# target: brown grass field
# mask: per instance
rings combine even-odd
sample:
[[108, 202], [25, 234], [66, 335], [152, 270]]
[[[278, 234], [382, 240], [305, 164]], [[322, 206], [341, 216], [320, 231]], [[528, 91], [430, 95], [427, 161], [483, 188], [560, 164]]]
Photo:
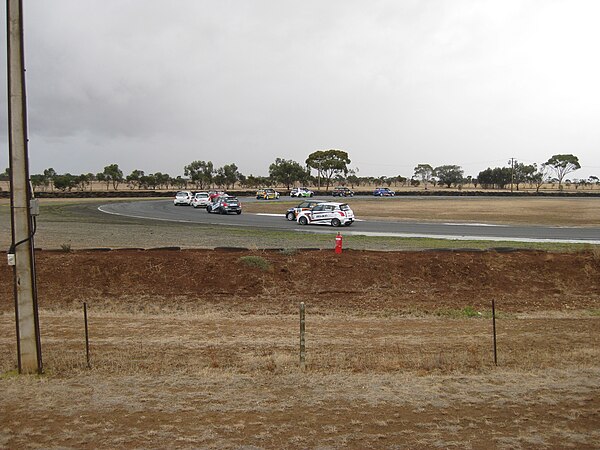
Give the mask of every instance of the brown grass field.
[[[531, 251], [348, 251], [336, 256], [331, 250], [297, 251], [292, 240], [284, 251], [147, 250], [93, 251], [41, 251], [36, 254], [44, 371], [42, 376], [17, 376], [11, 272], [5, 264], [0, 272], [0, 448], [117, 448], [228, 448], [237, 449], [274, 448], [501, 448], [600, 448], [600, 252], [595, 248], [566, 252]], [[111, 223], [93, 212], [95, 203], [54, 201], [43, 205], [38, 241], [46, 248], [59, 248], [62, 242], [73, 242], [73, 248], [178, 245], [177, 232], [195, 230], [121, 220]], [[581, 220], [570, 216], [586, 215], [585, 225], [597, 225], [597, 211], [588, 211], [596, 204], [574, 199], [568, 215], [562, 203], [545, 203], [539, 208], [513, 205], [514, 222], [537, 210], [536, 224]], [[391, 217], [417, 211], [433, 220], [444, 204], [454, 218], [468, 220], [471, 203], [419, 203], [418, 207], [384, 200]], [[299, 301], [306, 302], [306, 370], [299, 368]], [[89, 305], [91, 368], [86, 367], [82, 303]], [[498, 366], [493, 361], [491, 299], [497, 306]], [[236, 236], [236, 244], [251, 248], [261, 246], [266, 239], [252, 234]], [[208, 247], [210, 242], [193, 236], [187, 246]], [[5, 244], [7, 223], [4, 204], [0, 220]], [[490, 213], [501, 221], [503, 208]], [[260, 207], [281, 208], [273, 202]]]
[[[563, 226], [600, 226], [600, 198], [549, 198], [545, 197], [527, 198], [472, 198], [450, 197], [446, 198], [414, 197], [355, 199], [351, 198], [334, 200], [348, 202], [358, 217], [367, 217], [373, 219], [401, 220], [438, 221], [451, 221], [505, 224], [533, 224]], [[244, 204], [247, 212], [267, 212], [274, 213], [281, 212], [281, 206], [276, 202], [266, 202], [258, 204], [252, 203]]]

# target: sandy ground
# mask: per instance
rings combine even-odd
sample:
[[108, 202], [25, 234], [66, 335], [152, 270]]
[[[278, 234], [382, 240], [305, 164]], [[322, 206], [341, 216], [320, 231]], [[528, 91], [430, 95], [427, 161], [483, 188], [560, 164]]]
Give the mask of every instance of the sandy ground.
[[[0, 448], [598, 448], [600, 437], [600, 262], [597, 252], [563, 253], [535, 252], [388, 252], [348, 251], [336, 256], [332, 251], [159, 251], [39, 252], [37, 256], [45, 376], [16, 377], [11, 283], [0, 284]], [[299, 301], [307, 303], [306, 370], [299, 369]], [[89, 305], [92, 369], [86, 369], [81, 302]], [[498, 366], [493, 363], [491, 299], [497, 304]], [[10, 270], [1, 266], [0, 278], [10, 280]]]

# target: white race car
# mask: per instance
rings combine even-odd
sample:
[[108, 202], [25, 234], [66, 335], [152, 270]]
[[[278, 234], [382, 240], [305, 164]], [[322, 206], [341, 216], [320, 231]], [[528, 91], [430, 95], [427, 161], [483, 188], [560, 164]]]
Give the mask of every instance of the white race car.
[[354, 221], [354, 214], [351, 208], [346, 203], [329, 202], [325, 202], [317, 205], [307, 211], [300, 212], [297, 217], [297, 221], [300, 225], [315, 224], [320, 224], [329, 225], [337, 227], [342, 225], [347, 226], [351, 225]]
[[193, 195], [191, 191], [178, 191], [174, 199], [174, 204], [175, 206], [180, 205], [190, 205], [193, 197]]
[[300, 188], [295, 188], [291, 190], [290, 195], [292, 197], [313, 197], [314, 193], [314, 192], [308, 189], [303, 187], [298, 187]]
[[206, 208], [210, 202], [209, 196], [209, 192], [197, 192], [199, 193], [195, 193], [193, 198], [191, 202], [191, 206], [195, 208], [202, 207]]

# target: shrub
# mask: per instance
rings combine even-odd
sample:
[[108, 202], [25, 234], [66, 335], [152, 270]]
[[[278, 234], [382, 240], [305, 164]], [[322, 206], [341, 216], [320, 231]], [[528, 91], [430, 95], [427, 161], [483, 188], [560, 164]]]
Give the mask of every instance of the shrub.
[[239, 261], [243, 264], [249, 267], [257, 268], [263, 271], [267, 271], [271, 269], [271, 264], [266, 260], [262, 257], [258, 256], [244, 256], [240, 257]]
[[472, 307], [471, 306], [467, 306], [461, 310], [463, 316], [468, 317], [478, 317], [482, 315]]

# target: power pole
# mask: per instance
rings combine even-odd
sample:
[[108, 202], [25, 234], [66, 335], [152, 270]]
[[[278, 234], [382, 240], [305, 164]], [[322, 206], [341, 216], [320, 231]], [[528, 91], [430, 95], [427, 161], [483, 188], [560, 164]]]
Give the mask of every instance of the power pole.
[[31, 198], [28, 161], [24, 56], [22, 0], [7, 0], [7, 41], [8, 59], [7, 64], [10, 172], [12, 244], [8, 254], [8, 263], [14, 266], [14, 287], [18, 364], [19, 373], [43, 373], [35, 276], [33, 233], [35, 232], [31, 214]]
[[514, 158], [509, 158], [511, 159], [507, 162], [511, 165], [511, 193], [513, 192], [514, 174], [514, 166], [516, 162], [516, 159]]
[[321, 177], [321, 161], [319, 161], [318, 176], [318, 191], [320, 195], [321, 185], [321, 181], [320, 183]]

